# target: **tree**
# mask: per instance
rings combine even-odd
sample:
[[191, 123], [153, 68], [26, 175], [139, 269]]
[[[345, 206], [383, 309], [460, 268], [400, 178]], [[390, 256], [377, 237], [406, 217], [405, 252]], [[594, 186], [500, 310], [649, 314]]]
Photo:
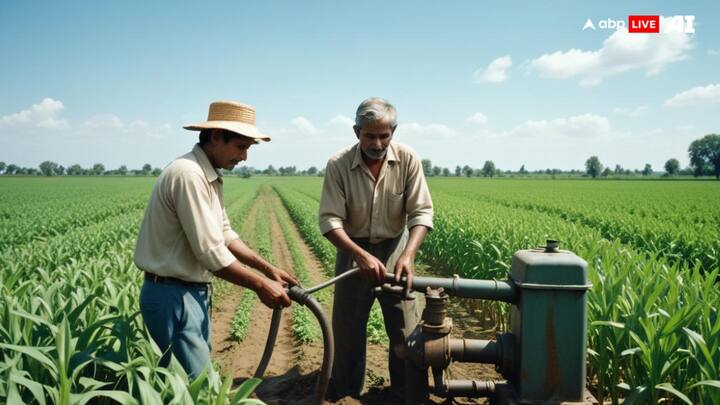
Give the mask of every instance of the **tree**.
[[424, 176], [428, 177], [433, 175], [432, 170], [432, 164], [430, 159], [422, 159], [421, 162], [423, 170]]
[[473, 174], [473, 170], [469, 165], [465, 165], [462, 169], [462, 173], [467, 177], [471, 177]]
[[93, 165], [91, 173], [94, 175], [103, 175], [105, 172], [105, 168], [103, 164], [101, 163], [97, 163]]
[[526, 174], [527, 172], [526, 168], [525, 170], [525, 165], [523, 164], [520, 169], [518, 173], [521, 174]]
[[586, 173], [592, 177], [592, 178], [596, 178], [603, 170], [603, 166], [599, 160], [597, 156], [590, 156], [585, 163], [586, 169]]
[[147, 163], [143, 165], [141, 170], [144, 175], [149, 175], [152, 171], [152, 166], [148, 163]]
[[117, 171], [119, 175], [123, 176], [127, 175], [128, 171], [128, 169], [126, 165], [121, 165], [118, 169]]
[[460, 166], [456, 166], [455, 171], [455, 176], [459, 177], [460, 175], [461, 177], [462, 171], [462, 170]]
[[624, 170], [620, 164], [616, 164], [614, 171], [614, 174], [619, 175], [623, 174]]
[[318, 170], [317, 169], [315, 166], [311, 166], [307, 171], [307, 174], [312, 176], [316, 175]]
[[6, 167], [6, 163], [2, 161], [0, 161], [0, 172], [3, 172], [4, 171]]
[[250, 178], [253, 170], [250, 167], [246, 166], [242, 166], [237, 168], [233, 169], [233, 173], [234, 173], [242, 178]]
[[12, 175], [17, 173], [20, 168], [17, 165], [13, 164], [9, 164], [5, 169], [5, 174]]
[[486, 177], [490, 177], [492, 178], [495, 174], [496, 169], [495, 166], [494, 162], [493, 162], [489, 160], [485, 161], [484, 165], [481, 171], [483, 176]]
[[671, 176], [679, 174], [680, 167], [679, 162], [677, 159], [671, 158], [665, 163], [664, 167], [667, 174], [667, 175]]
[[449, 169], [446, 167], [447, 168], [443, 168], [442, 173], [442, 175], [446, 177], [450, 176], [451, 173]]
[[604, 177], [608, 177], [611, 173], [611, 171], [609, 167], [607, 167], [603, 170], [602, 175]]
[[162, 172], [163, 171], [159, 168], [155, 168], [151, 171], [151, 175], [156, 176], [156, 177], [160, 175]]
[[652, 174], [653, 172], [652, 166], [648, 163], [646, 163], [642, 172], [643, 176], [648, 176]]
[[433, 176], [440, 176], [442, 172], [442, 169], [438, 166], [434, 166], [432, 169]]
[[82, 175], [83, 173], [83, 168], [78, 164], [74, 164], [69, 167], [68, 167], [66, 171], [67, 175], [71, 175], [75, 176]]
[[702, 138], [694, 141], [690, 144], [688, 151], [691, 165], [694, 169], [695, 176], [701, 175], [709, 168], [718, 180], [720, 180], [720, 134], [708, 134]]
[[45, 176], [54, 176], [58, 173], [56, 173], [59, 166], [56, 162], [48, 161], [43, 161], [39, 166], [40, 172]]
[[273, 176], [278, 174], [278, 171], [274, 167], [272, 164], [270, 164], [267, 169], [266, 169], [262, 172], [266, 175], [268, 175]]
[[56, 174], [60, 176], [61, 176], [65, 175], [66, 169], [64, 166], [61, 165], [60, 164], [56, 170]]

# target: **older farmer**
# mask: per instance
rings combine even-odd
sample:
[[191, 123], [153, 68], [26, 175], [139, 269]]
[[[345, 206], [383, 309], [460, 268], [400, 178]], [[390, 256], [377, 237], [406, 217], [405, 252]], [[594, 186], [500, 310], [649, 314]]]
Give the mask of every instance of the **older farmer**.
[[[167, 366], [170, 358], [168, 347], [193, 379], [210, 363], [210, 319], [208, 315], [211, 278], [215, 276], [254, 290], [265, 305], [274, 308], [291, 305], [283, 286], [296, 283], [295, 279], [283, 270], [276, 268], [245, 245], [232, 229], [224, 207], [222, 169], [230, 170], [240, 162], [246, 160], [249, 147], [261, 141], [270, 141], [255, 126], [255, 108], [249, 105], [223, 101], [210, 104], [208, 121], [184, 127], [189, 130], [200, 131], [199, 141], [190, 152], [171, 162], [158, 177], [152, 192], [139, 233], [134, 259], [135, 263], [144, 273], [145, 280], [140, 297], [140, 309], [151, 336], [165, 354], [160, 365]], [[241, 262], [264, 273], [264, 277], [242, 266]]]
[[[413, 277], [415, 256], [426, 234], [432, 227], [433, 207], [419, 157], [408, 147], [391, 141], [397, 125], [395, 108], [388, 101], [378, 98], [371, 98], [362, 102], [357, 109], [354, 130], [358, 143], [337, 153], [327, 164], [320, 203], [319, 224], [321, 232], [337, 247], [336, 274], [340, 274], [355, 266], [361, 269], [362, 280], [347, 279], [338, 283], [335, 290], [333, 313], [333, 326], [336, 350], [331, 386], [336, 396], [360, 396], [364, 383], [366, 358], [366, 334], [368, 317], [374, 299], [372, 288], [382, 282], [386, 269], [399, 279], [403, 276]], [[392, 388], [395, 395], [401, 398], [404, 394], [404, 362], [395, 355], [394, 347], [401, 345], [416, 323], [415, 301], [392, 295], [380, 295], [379, 299], [382, 309], [387, 333], [390, 339], [389, 368]]]

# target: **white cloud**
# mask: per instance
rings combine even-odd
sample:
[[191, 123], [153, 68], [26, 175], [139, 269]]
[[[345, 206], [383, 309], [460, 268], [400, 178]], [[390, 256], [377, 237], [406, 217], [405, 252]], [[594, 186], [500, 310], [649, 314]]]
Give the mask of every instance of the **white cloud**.
[[5, 127], [13, 127], [22, 126], [37, 127], [51, 129], [60, 129], [65, 128], [69, 125], [67, 121], [58, 117], [64, 106], [61, 101], [50, 98], [45, 98], [40, 103], [32, 105], [30, 109], [25, 110], [15, 113], [0, 117], [0, 128]]
[[121, 119], [117, 116], [110, 114], [102, 114], [100, 115], [96, 115], [92, 117], [88, 120], [83, 123], [83, 127], [91, 129], [121, 129], [125, 127], [125, 125]]
[[325, 126], [336, 126], [346, 128], [352, 128], [355, 123], [352, 119], [348, 117], [341, 114], [338, 114], [327, 122]]
[[592, 51], [573, 49], [546, 54], [530, 61], [530, 68], [539, 73], [542, 78], [559, 79], [579, 78], [582, 86], [598, 85], [606, 77], [633, 70], [643, 70], [649, 75], [657, 74], [664, 70], [668, 65], [689, 58], [688, 51], [693, 48], [693, 36], [682, 33], [665, 33], [661, 35], [643, 35], [631, 34], [626, 30], [617, 30], [604, 41], [602, 48]]
[[622, 108], [618, 107], [613, 109], [613, 112], [617, 114], [635, 118], [643, 115], [648, 112], [649, 108], [645, 105], [634, 108]]
[[599, 136], [608, 133], [610, 128], [609, 120], [605, 117], [592, 114], [585, 114], [564, 118], [559, 118], [551, 120], [530, 120], [513, 128], [508, 134], [510, 136], [534, 138], [556, 138], [560, 137], [571, 138], [587, 138]]
[[318, 131], [311, 121], [301, 116], [298, 116], [291, 121], [291, 125], [298, 131], [303, 134], [309, 134], [307, 135], [317, 134]]
[[395, 135], [399, 135], [403, 137], [413, 138], [414, 137], [430, 139], [441, 137], [446, 137], [454, 135], [455, 131], [443, 124], [439, 124], [433, 123], [425, 125], [413, 122], [399, 125]]
[[720, 84], [711, 84], [703, 87], [699, 86], [679, 93], [665, 101], [664, 105], [668, 107], [680, 107], [696, 105], [720, 103]]
[[497, 58], [490, 63], [485, 69], [479, 69], [474, 72], [474, 78], [476, 83], [481, 83], [486, 82], [497, 83], [505, 81], [508, 77], [507, 71], [512, 65], [512, 61], [510, 55], [505, 55], [505, 56]]
[[467, 118], [466, 122], [474, 124], [478, 126], [484, 126], [487, 124], [488, 120], [487, 116], [480, 112], [477, 112]]
[[147, 122], [140, 120], [134, 120], [128, 124], [128, 127], [134, 129], [140, 129], [147, 128], [149, 124]]

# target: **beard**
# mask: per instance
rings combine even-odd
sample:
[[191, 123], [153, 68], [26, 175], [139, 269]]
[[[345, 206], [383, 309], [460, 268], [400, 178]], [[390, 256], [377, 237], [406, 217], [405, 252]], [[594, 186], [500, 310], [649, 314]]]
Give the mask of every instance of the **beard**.
[[386, 156], [387, 152], [387, 147], [380, 149], [361, 149], [364, 154], [369, 158], [375, 160], [380, 160], [384, 158]]

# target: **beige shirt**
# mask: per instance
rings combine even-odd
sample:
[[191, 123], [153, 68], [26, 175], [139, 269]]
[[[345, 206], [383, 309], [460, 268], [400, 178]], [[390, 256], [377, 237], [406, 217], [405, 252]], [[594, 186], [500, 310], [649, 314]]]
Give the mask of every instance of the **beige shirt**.
[[192, 282], [208, 282], [212, 277], [212, 272], [226, 267], [236, 260], [226, 245], [240, 237], [232, 230], [224, 207], [222, 181], [222, 173], [214, 169], [201, 147], [197, 144], [191, 152], [173, 161], [166, 167], [158, 178], [153, 189], [138, 236], [134, 260], [139, 269], [158, 275], [173, 277]]
[[430, 193], [423, 174], [421, 162], [415, 152], [407, 146], [393, 142], [389, 145], [385, 161], [376, 181], [362, 158], [359, 143], [339, 152], [329, 160], [326, 169], [320, 203], [319, 220], [320, 231], [324, 234], [334, 229], [343, 228], [351, 238], [368, 238], [372, 244], [398, 236], [406, 229], [420, 224], [432, 229], [433, 209]]

